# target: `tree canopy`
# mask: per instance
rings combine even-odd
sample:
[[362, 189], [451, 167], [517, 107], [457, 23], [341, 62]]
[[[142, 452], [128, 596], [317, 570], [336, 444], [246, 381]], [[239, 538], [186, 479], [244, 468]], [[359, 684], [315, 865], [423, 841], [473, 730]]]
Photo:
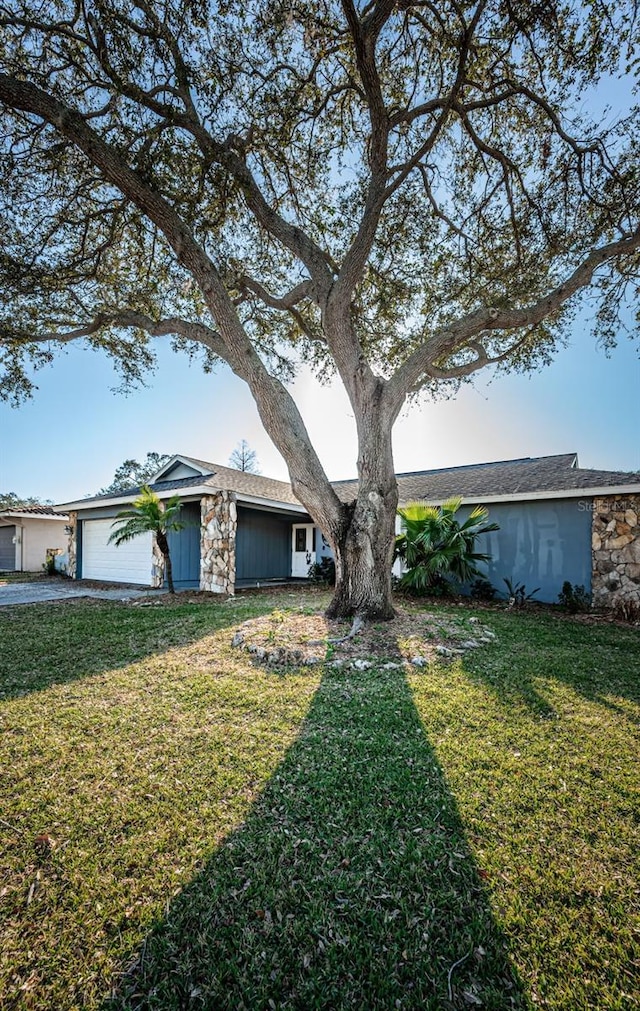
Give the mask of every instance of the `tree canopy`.
[[7, 492], [0, 492], [0, 510], [16, 509], [41, 505], [52, 505], [52, 499], [43, 500], [37, 497], [30, 496], [24, 497], [12, 491]]
[[101, 489], [98, 494], [109, 494], [128, 489], [140, 487], [148, 483], [158, 470], [171, 458], [167, 455], [154, 452], [148, 452], [144, 461], [141, 463], [134, 459], [127, 459], [116, 468], [113, 479], [109, 485]]
[[[0, 347], [3, 395], [16, 401], [32, 392], [33, 372], [71, 339], [108, 350], [129, 382], [142, 378], [153, 362], [153, 337], [169, 336], [178, 350], [200, 357], [208, 370], [221, 358], [249, 385], [268, 433], [287, 461], [294, 489], [337, 549], [350, 530], [364, 556], [382, 538], [390, 561], [396, 501], [389, 433], [406, 399], [422, 390], [454, 386], [485, 366], [526, 369], [545, 362], [566, 333], [582, 290], [598, 295], [598, 334], [610, 344], [618, 337], [620, 308], [637, 296], [640, 237], [639, 113], [625, 87], [639, 67], [639, 37], [634, 0], [472, 0], [371, 0], [313, 0], [304, 4], [251, 0], [238, 6], [199, 0], [91, 0], [6, 0], [0, 3], [0, 106], [2, 113], [0, 208], [4, 239], [0, 256]], [[354, 509], [340, 502], [325, 476], [296, 406], [283, 383], [303, 361], [323, 379], [337, 373], [351, 398], [359, 439], [359, 495]], [[622, 78], [613, 113], [594, 107], [600, 85]]]

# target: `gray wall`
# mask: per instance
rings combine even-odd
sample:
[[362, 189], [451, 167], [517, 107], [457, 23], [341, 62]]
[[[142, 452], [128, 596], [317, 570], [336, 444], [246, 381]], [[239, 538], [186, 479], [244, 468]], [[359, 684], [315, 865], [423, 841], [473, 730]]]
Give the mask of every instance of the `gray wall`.
[[180, 521], [186, 524], [182, 530], [168, 533], [168, 540], [174, 585], [178, 589], [195, 588], [199, 587], [200, 573], [201, 531], [201, 511], [200, 502], [184, 504], [181, 509]]
[[14, 571], [16, 567], [16, 547], [14, 540], [16, 533], [16, 525], [0, 526], [0, 570]]
[[[535, 599], [548, 602], [556, 602], [564, 580], [591, 590], [591, 513], [588, 499], [560, 499], [510, 503], [498, 503], [489, 506], [489, 521], [499, 523], [500, 530], [483, 536], [477, 540], [477, 549], [492, 555], [491, 560], [485, 568], [487, 577], [502, 595], [508, 593], [503, 580], [506, 576], [513, 582], [524, 583], [528, 592], [540, 587]], [[467, 515], [471, 508], [463, 505], [459, 514]]]
[[[239, 506], [236, 539], [236, 586], [264, 580], [288, 578], [291, 574], [292, 542], [292, 520], [269, 512]], [[305, 522], [303, 517], [298, 522]]]

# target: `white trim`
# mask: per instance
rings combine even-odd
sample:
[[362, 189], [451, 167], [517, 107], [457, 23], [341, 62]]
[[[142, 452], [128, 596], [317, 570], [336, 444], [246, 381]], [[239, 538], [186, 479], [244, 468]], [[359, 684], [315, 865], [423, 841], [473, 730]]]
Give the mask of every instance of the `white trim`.
[[[629, 485], [607, 486], [522, 492], [496, 495], [483, 495], [475, 494], [463, 497], [464, 504], [480, 504], [572, 498], [585, 498], [632, 494], [640, 494], [640, 483]], [[282, 511], [309, 512], [302, 504], [286, 502], [248, 495], [229, 489], [220, 489], [213, 486], [195, 485], [184, 489], [184, 495], [179, 496], [185, 501], [207, 495], [211, 496], [222, 490], [232, 491], [236, 496], [237, 502], [260, 505]], [[60, 504], [57, 508], [67, 511], [93, 509], [130, 504], [135, 496], [131, 494], [109, 498], [95, 498]], [[441, 504], [451, 496], [446, 498], [426, 497], [421, 499], [411, 498], [401, 499], [398, 505], [402, 506], [411, 501], [427, 501], [433, 504]], [[160, 499], [166, 499], [180, 493], [183, 489], [167, 489], [157, 493]]]
[[[570, 489], [562, 489], [483, 496], [477, 494], [462, 496], [463, 504], [489, 504], [503, 502], [511, 502], [574, 498], [587, 498], [633, 494], [640, 495], [640, 484]], [[425, 497], [421, 499], [414, 498], [401, 500], [398, 505], [402, 506], [414, 501], [424, 501], [434, 505], [440, 505], [449, 498], [439, 498]]]
[[211, 470], [204, 469], [192, 459], [181, 455], [175, 455], [165, 464], [149, 479], [148, 483], [152, 484], [161, 480], [163, 475], [172, 469], [176, 463], [180, 463], [188, 467], [203, 476], [213, 473]]
[[[230, 489], [220, 489], [213, 486], [195, 485], [184, 489], [184, 494], [179, 497], [185, 502], [205, 496], [212, 496], [223, 490], [229, 491], [236, 495], [236, 502], [260, 505], [282, 511], [292, 511], [306, 514], [307, 510], [302, 504], [292, 503], [243, 494]], [[114, 497], [86, 499], [74, 502], [60, 504], [60, 508], [64, 507], [68, 511], [74, 510], [79, 512], [91, 509], [91, 510], [131, 504], [138, 493]], [[182, 489], [169, 489], [157, 492], [160, 499], [167, 499], [180, 493]]]
[[11, 517], [16, 518], [22, 521], [29, 520], [50, 520], [68, 522], [69, 518], [68, 514], [38, 513], [27, 513], [16, 510], [8, 510], [0, 512], [0, 521]]
[[307, 510], [301, 503], [293, 503], [283, 502], [279, 500], [272, 500], [236, 492], [236, 502], [242, 504], [254, 504], [263, 506], [282, 511], [293, 511], [308, 514]]
[[[108, 508], [112, 506], [131, 505], [139, 495], [139, 490], [133, 490], [127, 495], [108, 497], [98, 497], [60, 504], [58, 508], [63, 508], [67, 511], [82, 511], [90, 509]], [[212, 492], [212, 489], [195, 485], [184, 489], [185, 493], [181, 498], [186, 501], [189, 496], [198, 497]], [[156, 493], [160, 499], [167, 499], [179, 494], [182, 489], [165, 489]]]

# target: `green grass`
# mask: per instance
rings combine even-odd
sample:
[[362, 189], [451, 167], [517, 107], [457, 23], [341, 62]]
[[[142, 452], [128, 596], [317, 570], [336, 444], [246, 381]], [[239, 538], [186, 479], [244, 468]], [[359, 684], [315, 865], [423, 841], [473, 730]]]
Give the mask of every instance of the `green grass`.
[[[563, 620], [551, 614], [482, 613], [498, 639], [455, 663], [413, 670], [306, 668], [279, 674], [257, 666], [229, 644], [234, 629], [247, 617], [294, 606], [310, 611], [323, 603], [322, 595], [301, 593], [144, 608], [94, 600], [0, 611], [0, 1005], [9, 1009], [115, 1011], [139, 1009], [453, 1009], [629, 1009], [639, 1007], [638, 834], [638, 741], [640, 638], [635, 630]], [[392, 636], [385, 660], [396, 659]]]

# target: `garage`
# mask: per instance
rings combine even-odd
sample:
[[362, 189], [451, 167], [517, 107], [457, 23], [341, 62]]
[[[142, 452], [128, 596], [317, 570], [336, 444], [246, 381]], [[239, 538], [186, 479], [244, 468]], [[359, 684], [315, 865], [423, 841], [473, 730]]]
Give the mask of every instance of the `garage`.
[[152, 581], [152, 536], [150, 532], [143, 534], [120, 546], [108, 542], [113, 530], [113, 519], [103, 519], [87, 520], [82, 523], [81, 558], [81, 578], [118, 582], [134, 583], [149, 586]]
[[15, 543], [16, 529], [14, 524], [7, 526], [0, 526], [0, 570], [11, 571], [15, 571], [15, 562], [16, 550]]

